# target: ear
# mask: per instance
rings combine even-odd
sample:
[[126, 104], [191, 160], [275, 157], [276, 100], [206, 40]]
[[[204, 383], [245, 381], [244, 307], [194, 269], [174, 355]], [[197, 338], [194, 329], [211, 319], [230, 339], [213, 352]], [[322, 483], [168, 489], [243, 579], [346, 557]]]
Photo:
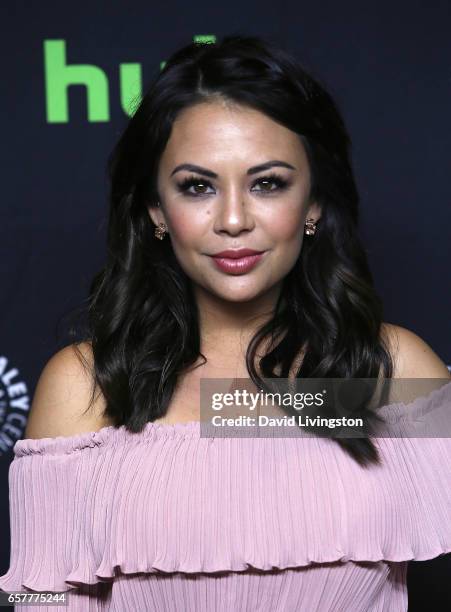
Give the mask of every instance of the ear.
[[150, 217], [153, 223], [157, 226], [161, 223], [165, 223], [167, 225], [161, 205], [161, 203], [159, 207], [154, 203], [148, 202], [146, 206]]
[[316, 202], [312, 202], [309, 206], [307, 210], [306, 220], [307, 219], [313, 218], [316, 223], [321, 217], [322, 209], [321, 205]]

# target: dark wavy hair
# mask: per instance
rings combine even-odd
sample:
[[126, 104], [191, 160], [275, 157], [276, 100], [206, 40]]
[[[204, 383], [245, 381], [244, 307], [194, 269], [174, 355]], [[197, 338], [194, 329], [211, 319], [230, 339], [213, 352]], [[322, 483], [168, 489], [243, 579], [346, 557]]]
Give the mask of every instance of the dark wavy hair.
[[[282, 338], [258, 362], [264, 378], [287, 378], [302, 348], [306, 349], [295, 378], [367, 378], [392, 377], [393, 361], [382, 337], [382, 301], [376, 293], [364, 248], [358, 236], [359, 198], [350, 161], [351, 142], [340, 113], [326, 88], [313, 78], [289, 52], [257, 36], [230, 35], [215, 43], [191, 43], [175, 52], [151, 83], [114, 148], [107, 164], [111, 181], [106, 263], [93, 279], [86, 304], [87, 326], [83, 337], [93, 346], [93, 398], [98, 385], [106, 401], [105, 413], [117, 426], [124, 425], [131, 432], [140, 432], [146, 423], [166, 415], [179, 375], [205, 356], [201, 353], [198, 311], [191, 284], [175, 257], [170, 240], [156, 240], [147, 207], [157, 205], [157, 168], [178, 113], [191, 105], [221, 99], [256, 109], [298, 134], [307, 152], [312, 178], [310, 199], [318, 201], [322, 212], [314, 238], [305, 239], [298, 259], [286, 278], [272, 319], [259, 329], [247, 348], [246, 364], [250, 377], [259, 389], [265, 386], [255, 366], [256, 350], [266, 338]], [[361, 466], [381, 462], [375, 443], [368, 436], [335, 439]]]

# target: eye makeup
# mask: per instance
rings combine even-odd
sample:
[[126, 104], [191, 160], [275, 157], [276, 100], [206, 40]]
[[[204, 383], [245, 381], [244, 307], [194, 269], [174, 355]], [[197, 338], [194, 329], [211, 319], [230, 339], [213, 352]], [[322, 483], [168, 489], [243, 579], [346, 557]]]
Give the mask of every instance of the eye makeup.
[[[274, 193], [279, 193], [289, 188], [290, 182], [277, 173], [272, 172], [255, 180], [252, 186], [271, 183], [276, 187], [272, 189], [258, 189], [257, 191], [265, 197]], [[199, 176], [192, 175], [177, 183], [177, 190], [186, 197], [190, 197], [194, 198], [203, 197], [211, 195], [210, 193], [200, 192], [195, 193], [188, 191], [191, 187], [201, 185], [205, 187], [212, 187], [211, 182]]]

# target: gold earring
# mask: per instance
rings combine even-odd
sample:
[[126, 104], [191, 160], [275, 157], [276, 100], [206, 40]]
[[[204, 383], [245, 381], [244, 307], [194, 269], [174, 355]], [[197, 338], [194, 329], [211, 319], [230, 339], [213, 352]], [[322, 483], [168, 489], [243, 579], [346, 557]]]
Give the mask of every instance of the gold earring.
[[314, 218], [311, 218], [307, 220], [305, 224], [306, 227], [305, 232], [306, 235], [314, 235], [316, 230], [316, 224]]
[[165, 224], [164, 223], [160, 223], [155, 229], [154, 233], [155, 237], [161, 240], [163, 240], [166, 234], [166, 230], [167, 228]]

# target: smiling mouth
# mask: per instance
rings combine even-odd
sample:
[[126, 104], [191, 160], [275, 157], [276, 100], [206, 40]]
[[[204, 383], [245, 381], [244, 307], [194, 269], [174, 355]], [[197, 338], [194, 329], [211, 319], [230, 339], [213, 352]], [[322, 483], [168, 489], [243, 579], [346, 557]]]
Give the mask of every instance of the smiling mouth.
[[260, 251], [247, 248], [241, 248], [239, 249], [228, 249], [217, 253], [212, 255], [214, 257], [226, 258], [235, 259], [240, 259], [246, 256], [251, 256], [259, 254], [265, 251]]
[[240, 274], [245, 274], [255, 267], [263, 257], [266, 252], [262, 252], [252, 255], [248, 255], [238, 258], [212, 256], [211, 258], [219, 269], [224, 272], [237, 275]]

